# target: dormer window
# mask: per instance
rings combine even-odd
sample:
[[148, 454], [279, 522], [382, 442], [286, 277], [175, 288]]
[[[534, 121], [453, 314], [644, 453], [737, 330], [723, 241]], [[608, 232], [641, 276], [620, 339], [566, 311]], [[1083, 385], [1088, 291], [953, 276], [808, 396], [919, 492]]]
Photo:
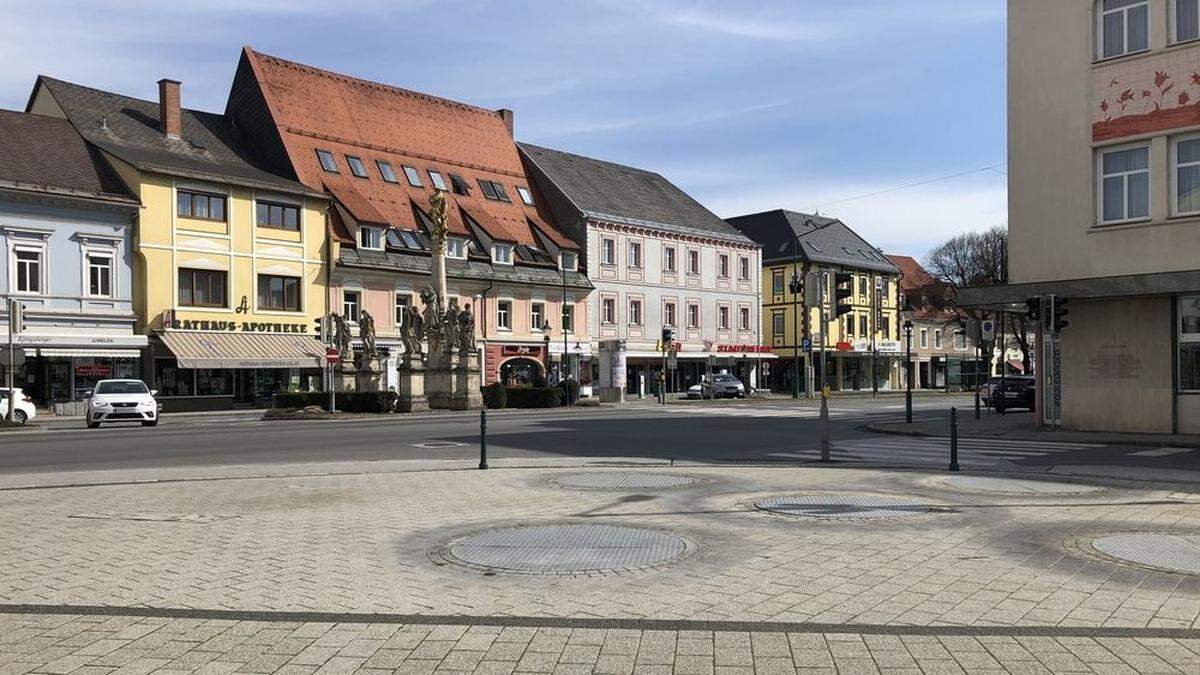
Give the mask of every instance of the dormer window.
[[448, 237], [446, 244], [447, 251], [446, 254], [448, 258], [466, 259], [468, 251], [468, 240], [458, 237]]
[[365, 249], [382, 250], [383, 246], [383, 233], [381, 228], [377, 227], [364, 225], [359, 227], [359, 247]]
[[563, 271], [573, 271], [577, 270], [578, 257], [576, 253], [571, 251], [562, 251], [560, 254], [560, 266]]
[[331, 173], [339, 173], [339, 169], [336, 160], [331, 152], [318, 149], [316, 152], [320, 163], [324, 171]]
[[513, 264], [513, 245], [506, 243], [494, 243], [492, 247], [492, 259], [494, 263], [509, 265]]
[[456, 174], [449, 174], [451, 181], [452, 191], [456, 194], [467, 196], [469, 196], [469, 185], [463, 177]]
[[523, 186], [515, 186], [521, 200], [525, 205], [530, 206], [534, 205], [533, 197], [529, 189]]
[[346, 158], [353, 175], [359, 178], [368, 178], [368, 175], [366, 167], [361, 158], [354, 156], [347, 155]]

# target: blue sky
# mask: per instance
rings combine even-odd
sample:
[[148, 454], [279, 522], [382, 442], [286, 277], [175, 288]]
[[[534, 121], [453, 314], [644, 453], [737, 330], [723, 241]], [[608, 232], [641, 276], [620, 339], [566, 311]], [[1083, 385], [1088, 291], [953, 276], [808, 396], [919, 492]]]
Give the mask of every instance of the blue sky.
[[0, 0], [0, 107], [21, 109], [39, 72], [152, 100], [160, 77], [181, 79], [185, 106], [221, 111], [241, 45], [310, 64], [480, 105], [515, 109], [518, 139], [659, 171], [723, 217], [783, 207], [839, 216], [878, 247], [919, 256], [950, 234], [1007, 223], [1005, 166], [848, 202], [853, 197], [1005, 162], [1004, 0], [801, 0], [738, 3], [678, 0], [479, 1], [371, 0], [209, 0], [205, 2], [19, 2]]

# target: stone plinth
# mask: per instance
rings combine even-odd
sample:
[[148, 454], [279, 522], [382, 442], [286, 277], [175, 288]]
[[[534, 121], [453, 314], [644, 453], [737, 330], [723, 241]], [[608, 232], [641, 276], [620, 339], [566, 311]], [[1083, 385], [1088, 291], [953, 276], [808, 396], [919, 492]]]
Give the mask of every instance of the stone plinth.
[[382, 390], [383, 374], [383, 367], [381, 359], [377, 356], [368, 358], [364, 357], [357, 366], [357, 370], [355, 382], [357, 392], [372, 392]]
[[343, 358], [334, 367], [334, 387], [336, 392], [343, 393], [347, 393], [357, 391], [358, 380], [357, 373], [357, 368], [353, 360]]
[[453, 384], [450, 402], [451, 409], [460, 410], [476, 410], [482, 408], [481, 375], [478, 353], [463, 351], [457, 357], [457, 366], [453, 371]]
[[426, 372], [424, 364], [419, 357], [405, 353], [398, 367], [398, 391], [397, 410], [401, 412], [421, 412], [430, 410], [430, 405], [426, 395]]

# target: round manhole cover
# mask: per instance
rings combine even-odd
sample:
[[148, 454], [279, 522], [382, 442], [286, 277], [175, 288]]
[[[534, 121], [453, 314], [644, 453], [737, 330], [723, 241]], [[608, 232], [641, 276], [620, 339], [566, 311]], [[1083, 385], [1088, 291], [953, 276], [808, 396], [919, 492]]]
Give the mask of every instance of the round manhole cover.
[[652, 566], [670, 561], [684, 554], [689, 548], [688, 540], [672, 534], [648, 529], [595, 524], [561, 524], [502, 528], [473, 535], [451, 543], [442, 553], [451, 562], [479, 568], [534, 574], [565, 574], [585, 572], [620, 571]]
[[569, 474], [554, 478], [553, 482], [563, 487], [587, 489], [607, 489], [611, 490], [628, 489], [658, 489], [678, 487], [695, 484], [697, 479], [681, 475], [638, 472], [604, 471], [606, 472], [589, 472]]
[[960, 475], [945, 479], [945, 484], [964, 490], [1028, 495], [1041, 494], [1082, 494], [1103, 491], [1101, 487], [1075, 483], [1055, 482], [1027, 479], [1016, 479], [979, 476]]
[[770, 497], [756, 501], [755, 506], [759, 509], [787, 515], [828, 519], [885, 519], [917, 516], [930, 511], [933, 507], [914, 498], [864, 494], [809, 494]]
[[1092, 541], [1092, 546], [1096, 551], [1116, 559], [1165, 571], [1200, 575], [1200, 535], [1179, 535], [1160, 533], [1127, 533], [1101, 537]]

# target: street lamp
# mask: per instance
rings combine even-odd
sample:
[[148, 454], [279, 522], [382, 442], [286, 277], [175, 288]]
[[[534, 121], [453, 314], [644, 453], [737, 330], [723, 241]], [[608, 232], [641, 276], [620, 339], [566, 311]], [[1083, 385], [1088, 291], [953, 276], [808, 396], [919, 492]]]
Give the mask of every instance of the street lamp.
[[911, 320], [905, 320], [903, 326], [905, 331], [906, 345], [906, 423], [912, 424], [912, 399], [913, 367], [911, 351], [912, 349], [912, 333], [913, 325]]
[[793, 296], [793, 363], [794, 377], [792, 398], [798, 399], [800, 392], [800, 335], [798, 326], [799, 312], [799, 297], [802, 287], [802, 283], [798, 273], [798, 252], [794, 252], [793, 274], [789, 284], [789, 289]]
[[544, 347], [544, 366], [546, 378], [548, 380], [550, 372], [550, 356], [549, 347], [551, 338], [550, 333], [551, 326], [546, 319], [541, 329], [543, 331]]
[[560, 321], [563, 334], [563, 354], [562, 359], [563, 375], [562, 379], [566, 379], [570, 372], [568, 364], [567, 327], [566, 321], [567, 293], [567, 286], [566, 267], [560, 264], [562, 271], [562, 315]]

